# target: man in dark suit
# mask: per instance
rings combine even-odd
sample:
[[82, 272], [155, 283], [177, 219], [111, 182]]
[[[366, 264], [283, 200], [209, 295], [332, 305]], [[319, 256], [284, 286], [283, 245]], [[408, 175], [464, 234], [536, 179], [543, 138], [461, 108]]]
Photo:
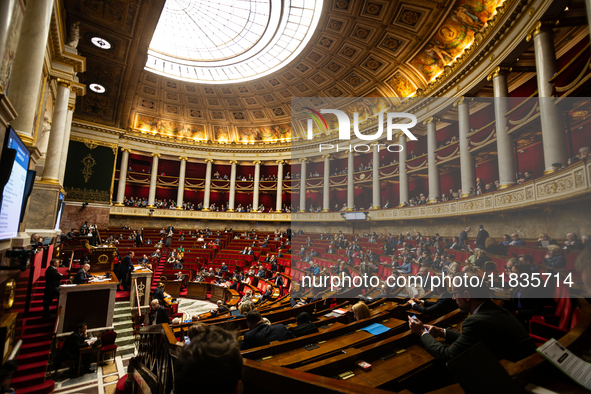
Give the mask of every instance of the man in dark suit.
[[74, 278], [73, 283], [76, 284], [84, 284], [88, 283], [93, 276], [93, 275], [89, 274], [88, 272], [90, 268], [90, 264], [85, 264], [77, 273]]
[[229, 312], [229, 308], [225, 306], [221, 300], [218, 300], [217, 303], [217, 309], [214, 309], [210, 311], [210, 312], [213, 318], [219, 315], [223, 315]]
[[[87, 329], [86, 323], [80, 323], [75, 331], [66, 339], [61, 351], [59, 359], [58, 368], [61, 361], [68, 360], [74, 360], [77, 365], [79, 358], [79, 352], [81, 348], [85, 348], [94, 343], [94, 341], [87, 343], [86, 340], [88, 339], [86, 335]], [[90, 368], [90, 353], [82, 356], [83, 374], [93, 372]]]
[[127, 255], [125, 256], [120, 264], [119, 271], [120, 282], [124, 291], [129, 291], [130, 276], [130, 272], [132, 272], [134, 268], [132, 261], [132, 259], [134, 256], [134, 252], [132, 251]]
[[467, 226], [464, 231], [461, 232], [459, 240], [459, 246], [461, 250], [468, 250], [469, 246], [468, 245], [468, 232], [470, 232], [471, 228], [472, 227]]
[[244, 350], [266, 345], [273, 341], [280, 341], [293, 338], [293, 336], [283, 324], [269, 325], [265, 324], [259, 311], [254, 310], [246, 313], [246, 319], [249, 331], [244, 334], [244, 339], [241, 345], [241, 349]]
[[149, 314], [149, 325], [156, 325], [166, 323], [171, 323], [166, 308], [162, 307], [157, 299], [151, 300], [150, 306], [151, 308]]
[[486, 240], [489, 236], [489, 233], [484, 229], [482, 224], [481, 223], [478, 227], [478, 232], [476, 240], [476, 244], [478, 249], [484, 250], [485, 248], [485, 244]]
[[319, 332], [318, 328], [310, 321], [310, 315], [306, 312], [302, 312], [297, 315], [296, 319], [298, 326], [289, 328], [289, 332], [297, 338], [307, 335]]
[[63, 277], [63, 275], [58, 272], [57, 268], [60, 264], [60, 260], [56, 259], [52, 259], [49, 266], [45, 272], [45, 285], [43, 301], [43, 317], [50, 317], [49, 310], [50, 305], [55, 297], [55, 296], [59, 294], [59, 290], [60, 282]]
[[[521, 323], [508, 311], [498, 306], [490, 300], [490, 294], [486, 285], [478, 286], [469, 286], [470, 283], [479, 283], [480, 277], [474, 273], [462, 273], [462, 286], [453, 287], [452, 295], [462, 312], [472, 314], [462, 323], [462, 332], [447, 330], [435, 326], [423, 325], [417, 318], [409, 317], [409, 325], [412, 332], [421, 337], [421, 343], [435, 358], [443, 362], [447, 362], [479, 342], [483, 342], [498, 359], [507, 359], [514, 362], [522, 359], [534, 353], [536, 346]], [[447, 347], [434, 338], [443, 337], [447, 343], [452, 345]]]
[[140, 231], [138, 231], [136, 235], [135, 242], [136, 243], [136, 247], [140, 247], [143, 243], [143, 239]]
[[435, 317], [440, 317], [458, 308], [457, 304], [448, 291], [443, 291], [439, 296], [436, 302], [425, 301], [422, 305], [416, 300], [412, 299], [408, 302], [411, 304], [412, 309], [417, 311], [423, 314]]

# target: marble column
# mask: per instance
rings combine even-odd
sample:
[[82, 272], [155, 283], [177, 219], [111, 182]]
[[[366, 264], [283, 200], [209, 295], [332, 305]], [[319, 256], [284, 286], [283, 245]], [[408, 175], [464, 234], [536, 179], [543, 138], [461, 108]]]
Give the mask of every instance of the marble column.
[[321, 157], [324, 159], [324, 170], [323, 193], [323, 212], [330, 212], [330, 161], [331, 155], [326, 154]]
[[355, 193], [354, 182], [354, 153], [351, 149], [348, 154], [347, 178], [347, 211], [352, 211], [354, 208], [354, 197]]
[[281, 212], [282, 210], [282, 203], [283, 181], [283, 166], [285, 162], [284, 160], [278, 160], [277, 162], [278, 166], [277, 173], [277, 184], [276, 207], [276, 212]]
[[534, 45], [539, 102], [540, 108], [540, 120], [542, 132], [542, 138], [545, 169], [544, 174], [553, 172], [552, 163], [560, 163], [564, 166], [567, 166], [568, 156], [565, 131], [562, 113], [555, 103], [554, 92], [554, 83], [550, 81], [554, 74], [558, 71], [552, 29], [556, 25], [551, 21], [538, 21], [531, 32], [527, 35], [527, 42], [533, 39]]
[[122, 153], [120, 169], [118, 185], [117, 193], [117, 197], [115, 206], [124, 206], [125, 192], [126, 183], [128, 167], [130, 148], [121, 148]]
[[506, 115], [510, 110], [509, 96], [507, 80], [507, 74], [511, 72], [511, 68], [503, 67], [497, 67], [488, 75], [487, 80], [493, 82], [495, 114], [496, 137], [497, 143], [497, 152], [499, 175], [500, 190], [511, 186], [516, 183], [516, 170], [513, 139], [509, 134]]
[[237, 161], [233, 160], [231, 162], [230, 160], [231, 167], [230, 186], [229, 193], [229, 197], [227, 211], [230, 212], [234, 212], [235, 206], [236, 183]]
[[62, 151], [66, 129], [66, 125], [68, 117], [68, 110], [71, 82], [59, 79], [57, 79], [57, 90], [55, 103], [53, 113], [53, 119], [49, 139], [44, 170], [40, 183], [60, 185], [59, 178]]
[[11, 18], [13, 18], [13, 12], [14, 6], [19, 0], [5, 0], [0, 2], [0, 54], [4, 54], [9, 33]]
[[152, 163], [150, 183], [149, 189], [148, 204], [147, 208], [154, 208], [156, 189], [157, 184], [158, 168], [159, 157], [162, 155], [158, 153], [152, 153], [153, 160]]
[[189, 157], [179, 156], [180, 163], [178, 187], [177, 196], [177, 205], [176, 209], [183, 210], [184, 194], [184, 189], [186, 170], [186, 164]]
[[[53, 0], [37, 0], [28, 2], [23, 20], [16, 53], [12, 67], [12, 73], [8, 96], [18, 115], [12, 123], [13, 127], [26, 145], [33, 145], [34, 123], [36, 112], [39, 106], [40, 84], [42, 83], [43, 65], [48, 40], [53, 3]], [[58, 180], [57, 172], [53, 179]], [[59, 160], [57, 166], [59, 171]]]
[[436, 154], [435, 152], [437, 148], [436, 124], [438, 119], [431, 117], [423, 121], [427, 126], [427, 141], [428, 163], [428, 169], [429, 203], [435, 203], [440, 195], [440, 177], [437, 165]]
[[306, 212], [306, 188], [307, 170], [307, 166], [308, 158], [299, 159], [301, 163], [300, 176], [300, 203], [299, 212]]
[[409, 201], [409, 182], [406, 167], [406, 159], [407, 155], [406, 150], [406, 136], [402, 131], [398, 135], [399, 140], [398, 144], [400, 145], [399, 160], [399, 206], [402, 207], [404, 203]]
[[207, 159], [205, 160], [206, 164], [206, 173], [204, 195], [202, 211], [209, 211], [210, 201], [211, 184], [212, 170], [212, 166], [213, 160], [211, 159]]
[[59, 181], [62, 186], [64, 184], [64, 180], [67, 161], [68, 154], [69, 150], [69, 145], [72, 122], [74, 110], [74, 105], [69, 104], [68, 108], [65, 129], [61, 153], [59, 175]]
[[381, 192], [380, 185], [379, 172], [380, 162], [379, 147], [379, 143], [376, 142], [371, 144], [373, 147], [373, 158], [372, 166], [373, 164], [372, 179], [372, 209], [381, 209]]
[[475, 170], [473, 158], [470, 149], [469, 141], [470, 125], [469, 99], [462, 97], [453, 104], [458, 108], [459, 141], [460, 155], [461, 186], [462, 192], [461, 198], [469, 196], [469, 189], [475, 187]]
[[259, 198], [260, 176], [260, 171], [261, 161], [256, 160], [258, 161], [254, 161], [255, 167], [254, 181], [253, 200], [253, 212], [256, 212], [258, 210]]

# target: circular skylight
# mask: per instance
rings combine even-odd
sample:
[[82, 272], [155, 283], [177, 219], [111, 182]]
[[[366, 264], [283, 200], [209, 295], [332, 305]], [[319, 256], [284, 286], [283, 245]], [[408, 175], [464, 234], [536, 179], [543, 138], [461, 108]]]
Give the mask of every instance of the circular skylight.
[[112, 46], [110, 42], [100, 37], [92, 37], [90, 40], [92, 44], [99, 48], [107, 50], [112, 48]]
[[102, 85], [95, 83], [91, 83], [89, 86], [90, 89], [95, 92], [101, 94], [105, 92], [106, 90], [106, 88]]
[[200, 83], [232, 83], [250, 80], [269, 74], [288, 64], [305, 46], [310, 39], [318, 23], [322, 6], [322, 0], [167, 0], [149, 47], [145, 69], [168, 77]]

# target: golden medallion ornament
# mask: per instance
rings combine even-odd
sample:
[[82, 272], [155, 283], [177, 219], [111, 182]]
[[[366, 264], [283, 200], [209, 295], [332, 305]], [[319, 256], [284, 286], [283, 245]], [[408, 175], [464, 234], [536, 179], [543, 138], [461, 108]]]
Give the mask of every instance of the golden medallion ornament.
[[98, 263], [101, 264], [107, 264], [109, 261], [109, 259], [107, 255], [105, 254], [103, 254], [98, 257]]
[[4, 300], [3, 305], [5, 309], [7, 309], [12, 307], [14, 302], [15, 294], [16, 281], [13, 279], [9, 279], [6, 283], [4, 294]]

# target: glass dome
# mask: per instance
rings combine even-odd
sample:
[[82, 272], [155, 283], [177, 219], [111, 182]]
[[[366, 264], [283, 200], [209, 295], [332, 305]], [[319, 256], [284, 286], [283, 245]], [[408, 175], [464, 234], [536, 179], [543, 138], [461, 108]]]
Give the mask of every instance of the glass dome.
[[291, 61], [305, 46], [310, 39], [318, 23], [322, 6], [322, 0], [167, 0], [150, 44], [145, 69], [168, 77], [200, 83], [233, 83], [255, 79], [276, 71]]

